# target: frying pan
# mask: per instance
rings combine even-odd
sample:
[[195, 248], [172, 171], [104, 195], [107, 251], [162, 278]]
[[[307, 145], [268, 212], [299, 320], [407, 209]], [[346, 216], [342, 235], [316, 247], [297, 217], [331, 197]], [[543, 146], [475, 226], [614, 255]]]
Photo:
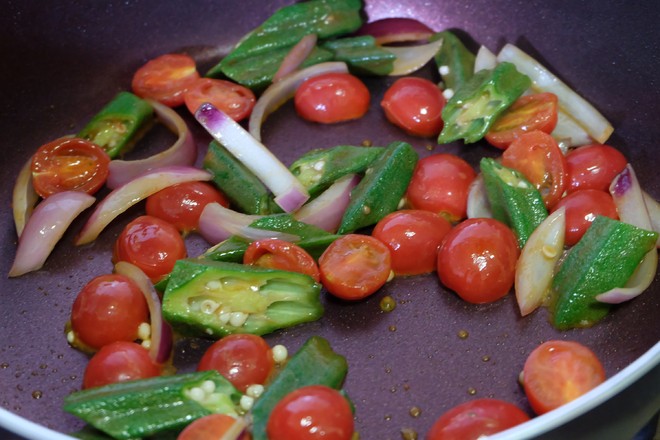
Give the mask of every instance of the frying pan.
[[[349, 373], [344, 386], [357, 406], [356, 425], [364, 439], [398, 439], [403, 428], [414, 429], [422, 438], [438, 415], [457, 404], [475, 397], [494, 397], [514, 402], [532, 414], [516, 378], [529, 351], [548, 339], [571, 339], [587, 344], [601, 358], [610, 381], [577, 401], [513, 430], [499, 438], [630, 438], [660, 408], [660, 312], [660, 279], [644, 295], [620, 307], [593, 328], [558, 332], [549, 325], [544, 309], [520, 319], [512, 295], [490, 305], [467, 305], [441, 286], [435, 275], [396, 279], [368, 300], [349, 305], [326, 297], [326, 314], [322, 320], [275, 333], [267, 338], [271, 344], [282, 343], [294, 352], [308, 336], [319, 334], [330, 340], [335, 350], [349, 358]], [[195, 57], [204, 73], [245, 34], [287, 1], [155, 1], [43, 2], [27, 0], [5, 3], [0, 19], [0, 63], [2, 158], [0, 177], [3, 209], [0, 215], [1, 272], [7, 274], [15, 253], [16, 239], [11, 216], [11, 187], [21, 166], [42, 143], [76, 131], [119, 91], [129, 89], [132, 72], [149, 59], [167, 52], [186, 52]], [[616, 129], [609, 142], [627, 155], [646, 191], [660, 199], [657, 151], [660, 107], [660, 35], [656, 27], [660, 4], [653, 2], [554, 1], [441, 1], [388, 0], [367, 2], [365, 10], [371, 19], [395, 16], [417, 17], [436, 30], [457, 29], [473, 49], [480, 43], [496, 51], [506, 42], [515, 43], [543, 63], [599, 108]], [[91, 277], [112, 271], [110, 246], [124, 225], [143, 210], [140, 204], [111, 224], [93, 244], [76, 248], [71, 243], [86, 214], [76, 221], [41, 270], [15, 279], [0, 278], [0, 427], [29, 438], [50, 438], [79, 429], [82, 423], [60, 410], [64, 396], [79, 388], [87, 356], [69, 347], [62, 332], [76, 294]], [[264, 142], [287, 164], [307, 149], [370, 141], [383, 146], [394, 140], [408, 140], [423, 157], [432, 141], [408, 137], [385, 121], [378, 103], [393, 78], [367, 78], [372, 94], [372, 107], [364, 119], [329, 127], [298, 120], [290, 103], [270, 117], [264, 128]], [[210, 341], [186, 340], [177, 343], [175, 362], [180, 371], [190, 371]], [[481, 156], [495, 156], [493, 148], [481, 144], [436, 146], [434, 150], [459, 154], [475, 166]], [[171, 139], [166, 131], [156, 130], [142, 142], [132, 157], [141, 157], [163, 148]], [[391, 295], [399, 304], [392, 313], [381, 313], [378, 303], [384, 295]], [[210, 140], [187, 115], [201, 153]], [[206, 245], [198, 236], [188, 238], [189, 254], [198, 255]], [[430, 66], [417, 75], [435, 77]], [[465, 329], [468, 338], [457, 337]]]

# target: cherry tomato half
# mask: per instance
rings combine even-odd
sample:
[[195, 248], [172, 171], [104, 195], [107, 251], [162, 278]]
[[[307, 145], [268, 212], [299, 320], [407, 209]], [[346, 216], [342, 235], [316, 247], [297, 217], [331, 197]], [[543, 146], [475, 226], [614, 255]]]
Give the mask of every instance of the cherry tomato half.
[[611, 182], [626, 166], [627, 160], [623, 154], [618, 150], [608, 145], [595, 144], [582, 146], [570, 151], [566, 156], [569, 183], [567, 189], [568, 193], [583, 189], [595, 189], [607, 191]]
[[209, 102], [236, 121], [240, 121], [246, 118], [251, 112], [255, 104], [256, 100], [254, 93], [249, 89], [241, 85], [226, 80], [207, 78], [200, 78], [191, 84], [184, 96], [185, 105], [191, 113], [195, 114], [200, 105]]
[[390, 252], [387, 246], [379, 240], [371, 236], [356, 234], [348, 234], [337, 239], [326, 249], [319, 259], [319, 265], [322, 283], [327, 290], [336, 297], [348, 300], [358, 300], [366, 297], [377, 291], [388, 280], [391, 270], [391, 259]]
[[447, 287], [456, 292], [463, 300], [476, 304], [496, 301], [508, 293], [513, 286], [516, 265], [520, 252], [515, 235], [507, 226], [497, 220], [485, 218], [472, 218], [464, 221], [455, 227], [447, 234], [438, 254], [438, 264], [437, 268], [440, 281]]
[[[221, 439], [227, 434], [237, 421], [235, 418], [226, 414], [210, 414], [194, 421], [178, 434], [176, 440], [198, 440]], [[245, 432], [236, 440], [250, 440], [251, 437], [249, 433]]]
[[514, 140], [504, 152], [502, 156], [502, 165], [520, 171], [540, 192], [546, 207], [550, 208], [558, 202], [564, 193], [568, 183], [567, 166], [565, 157], [554, 138], [548, 134], [541, 131], [535, 131], [528, 133], [522, 134]]
[[243, 263], [263, 267], [283, 270], [302, 273], [310, 276], [318, 282], [320, 281], [320, 274], [318, 266], [313, 257], [306, 251], [298, 245], [283, 240], [271, 239], [258, 240], [250, 243], [244, 254]]
[[268, 440], [311, 440], [315, 439], [332, 440], [351, 440], [354, 429], [354, 423], [351, 408], [347, 401], [337, 390], [321, 385], [313, 385], [300, 388], [286, 395], [273, 409], [269, 417], [266, 428]]
[[557, 123], [558, 117], [558, 101], [557, 96], [551, 93], [540, 93], [521, 97], [512, 104], [495, 122], [491, 127], [485, 138], [491, 145], [501, 149], [506, 149], [512, 142], [523, 134], [537, 130], [550, 134], [554, 129]]
[[584, 234], [597, 215], [603, 215], [614, 219], [618, 219], [618, 213], [612, 197], [609, 192], [592, 189], [574, 191], [559, 201], [552, 211], [555, 211], [563, 206], [566, 208], [566, 225], [565, 244], [571, 246], [577, 243]]
[[327, 73], [312, 77], [303, 82], [296, 92], [294, 102], [297, 113], [303, 118], [309, 121], [330, 124], [360, 118], [366, 113], [369, 107], [370, 92], [361, 80], [354, 76], [346, 73]]
[[391, 266], [396, 275], [413, 275], [433, 272], [436, 268], [438, 250], [445, 236], [451, 230], [451, 225], [448, 220], [432, 212], [420, 210], [400, 210], [389, 214], [379, 221], [372, 232], [372, 236], [380, 240], [389, 248], [391, 256]]
[[41, 146], [32, 158], [31, 166], [32, 176], [32, 182], [35, 190], [41, 197], [45, 198], [55, 193], [70, 190], [79, 191], [94, 195], [104, 184], [107, 177], [110, 158], [102, 148], [85, 139], [63, 137]]
[[90, 360], [85, 370], [83, 380], [83, 388], [89, 388], [101, 386], [113, 383], [159, 376], [162, 371], [162, 367], [154, 362], [150, 357], [147, 349], [135, 342], [117, 341], [102, 347]]
[[184, 54], [164, 54], [147, 62], [135, 72], [132, 81], [132, 90], [138, 96], [155, 100], [169, 107], [176, 107], [184, 103], [184, 94], [200, 76], [196, 68], [195, 60]]
[[443, 128], [443, 122], [441, 114], [446, 102], [442, 92], [436, 84], [429, 80], [417, 77], [402, 77], [394, 82], [385, 93], [381, 105], [388, 120], [408, 133], [416, 136], [427, 137], [437, 136]]
[[594, 388], [605, 380], [604, 368], [598, 358], [590, 349], [579, 343], [571, 341], [556, 340], [546, 342], [537, 347], [528, 357], [523, 368], [522, 381], [525, 392], [532, 408], [538, 415], [543, 414], [573, 400]]

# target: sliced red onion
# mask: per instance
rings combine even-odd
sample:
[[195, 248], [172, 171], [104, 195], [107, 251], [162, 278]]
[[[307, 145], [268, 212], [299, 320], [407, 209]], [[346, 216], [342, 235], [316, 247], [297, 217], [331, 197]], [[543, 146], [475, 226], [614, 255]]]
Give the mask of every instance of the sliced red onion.
[[279, 81], [272, 84], [266, 89], [256, 102], [249, 119], [249, 132], [256, 140], [261, 141], [261, 127], [266, 117], [295, 95], [297, 89], [306, 79], [325, 73], [348, 73], [348, 66], [343, 62], [328, 62], [324, 63], [320, 63], [290, 74]]
[[341, 222], [344, 213], [350, 201], [350, 194], [352, 189], [360, 182], [360, 177], [354, 174], [350, 174], [343, 177], [334, 182], [331, 186], [317, 197], [306, 204], [293, 215], [299, 221], [313, 225], [332, 233], [336, 232]]
[[15, 259], [9, 273], [9, 277], [15, 277], [41, 268], [59, 240], [75, 218], [83, 211], [94, 203], [95, 198], [83, 192], [75, 191], [63, 191], [50, 196], [39, 203], [27, 222], [19, 240]]
[[[620, 220], [646, 230], [653, 229], [641, 189], [635, 173], [629, 163], [624, 170], [613, 180], [610, 186], [610, 192], [614, 200]], [[646, 254], [644, 258], [625, 286], [608, 291], [596, 296], [596, 300], [607, 303], [616, 304], [630, 300], [644, 292], [654, 280], [658, 265], [658, 250], [654, 248]]]
[[21, 169], [17, 178], [13, 189], [12, 200], [13, 218], [18, 238], [20, 237], [31, 214], [35, 206], [39, 199], [38, 195], [34, 189], [32, 183], [32, 178], [31, 165], [32, 159], [30, 158]]
[[480, 173], [470, 184], [467, 202], [467, 218], [492, 218], [492, 213], [485, 186], [483, 177]]
[[75, 244], [80, 245], [91, 242], [96, 239], [101, 232], [112, 220], [132, 206], [151, 195], [163, 189], [176, 184], [191, 181], [207, 181], [212, 179], [212, 175], [206, 171], [197, 168], [184, 166], [170, 166], [151, 170], [114, 190], [100, 202], [77, 237]]
[[[643, 192], [643, 195], [653, 230], [660, 233], [660, 203], [653, 198], [652, 196], [645, 192]], [[656, 243], [656, 247], [660, 248], [660, 237]]]
[[195, 117], [208, 132], [261, 180], [272, 192], [275, 196], [275, 202], [286, 212], [292, 212], [301, 207], [309, 198], [309, 194], [305, 188], [282, 162], [269, 150], [226, 114], [209, 103], [203, 103], [195, 113]]
[[437, 40], [423, 45], [394, 47], [388, 46], [382, 46], [383, 49], [388, 51], [396, 56], [392, 72], [389, 73], [390, 76], [399, 76], [408, 74], [418, 70], [429, 62], [435, 55], [439, 51], [442, 44], [442, 39]]
[[301, 39], [290, 51], [285, 57], [273, 78], [273, 82], [279, 81], [288, 75], [296, 71], [309, 55], [316, 46], [317, 38], [317, 34], [308, 34]]
[[179, 137], [177, 141], [168, 149], [145, 159], [137, 160], [111, 160], [109, 167], [109, 173], [106, 184], [109, 188], [114, 189], [125, 184], [149, 170], [169, 166], [191, 166], [195, 163], [197, 156], [197, 149], [193, 137], [185, 122], [176, 111], [158, 102], [151, 100], [147, 100], [153, 108], [162, 123]]
[[433, 30], [423, 23], [415, 19], [409, 18], [398, 18], [387, 18], [376, 20], [372, 22], [364, 24], [356, 33], [356, 35], [369, 35], [374, 37], [377, 44], [381, 45], [393, 43], [414, 42], [422, 42], [427, 41], [434, 34]]
[[481, 45], [477, 52], [475, 59], [474, 68], [474, 73], [486, 69], [492, 69], [496, 67], [497, 63], [497, 59], [496, 55], [485, 46]]
[[231, 426], [224, 433], [218, 440], [238, 440], [242, 438], [247, 430], [248, 426], [246, 420], [242, 417], [237, 417]]
[[142, 292], [147, 302], [150, 314], [151, 337], [150, 342], [149, 352], [151, 359], [158, 363], [162, 364], [168, 360], [171, 354], [173, 343], [172, 330], [168, 323], [163, 319], [161, 301], [158, 294], [150, 280], [142, 270], [136, 266], [128, 262], [120, 261], [115, 266], [115, 272], [129, 278], [135, 282]]

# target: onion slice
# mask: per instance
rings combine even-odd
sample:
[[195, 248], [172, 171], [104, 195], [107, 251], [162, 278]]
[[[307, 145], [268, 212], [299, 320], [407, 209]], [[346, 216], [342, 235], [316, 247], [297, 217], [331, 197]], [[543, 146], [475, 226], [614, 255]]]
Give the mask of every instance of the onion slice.
[[12, 203], [13, 217], [17, 236], [20, 237], [31, 214], [39, 198], [32, 184], [32, 177], [31, 166], [32, 158], [30, 158], [21, 169], [14, 185], [12, 197]]
[[256, 140], [261, 141], [261, 127], [266, 117], [294, 96], [296, 91], [305, 80], [318, 75], [328, 73], [348, 73], [348, 66], [343, 62], [327, 62], [317, 64], [301, 70], [292, 73], [283, 78], [279, 81], [272, 84], [266, 89], [256, 102], [249, 119], [249, 132]]
[[556, 140], [561, 141], [571, 147], [576, 147], [581, 145], [585, 145], [593, 143], [593, 140], [587, 131], [574, 119], [563, 110], [558, 108], [558, 114], [557, 123], [551, 134]]
[[368, 35], [374, 37], [376, 44], [381, 45], [394, 43], [415, 42], [426, 42], [434, 34], [433, 30], [423, 23], [413, 18], [394, 17], [376, 20], [365, 24], [355, 33], [359, 36]]
[[195, 117], [212, 136], [249, 169], [270, 189], [275, 196], [275, 202], [286, 212], [291, 212], [297, 210], [310, 198], [306, 189], [291, 172], [275, 155], [226, 114], [209, 103], [203, 103], [196, 112]]
[[117, 159], [110, 161], [108, 178], [106, 184], [109, 188], [114, 189], [130, 181], [149, 170], [168, 166], [191, 166], [195, 163], [197, 156], [197, 149], [192, 135], [186, 123], [176, 111], [156, 101], [147, 100], [162, 123], [179, 137], [170, 148], [145, 159], [127, 161]]
[[83, 211], [94, 203], [95, 198], [83, 192], [77, 191], [63, 191], [52, 195], [42, 201], [36, 208], [26, 224], [18, 244], [16, 255], [8, 276], [15, 277], [41, 268], [52, 251], [74, 219]]
[[100, 202], [77, 237], [75, 244], [80, 245], [92, 242], [112, 220], [132, 206], [151, 195], [163, 189], [176, 184], [191, 181], [207, 181], [212, 179], [212, 175], [208, 172], [194, 167], [176, 166], [170, 166], [151, 170], [114, 190]]
[[485, 69], [492, 69], [496, 67], [497, 63], [497, 56], [485, 46], [481, 45], [477, 52], [475, 59], [474, 68], [474, 73], [478, 72]]
[[150, 313], [151, 339], [150, 340], [149, 352], [151, 359], [158, 363], [162, 364], [168, 360], [170, 356], [173, 344], [172, 331], [170, 326], [163, 318], [160, 298], [151, 281], [141, 269], [134, 265], [125, 261], [121, 261], [115, 264], [114, 269], [116, 273], [126, 276], [136, 283], [143, 294], [147, 302]]
[[317, 197], [311, 201], [294, 213], [294, 217], [298, 220], [305, 223], [313, 225], [332, 233], [336, 232], [340, 224], [345, 211], [350, 201], [350, 194], [352, 189], [360, 182], [360, 177], [354, 174], [350, 174], [338, 179], [327, 189]]
[[437, 40], [423, 45], [409, 46], [399, 46], [395, 47], [385, 46], [380, 47], [396, 56], [394, 63], [392, 72], [389, 73], [390, 76], [399, 76], [411, 73], [421, 68], [431, 60], [440, 49], [442, 44], [442, 39]]
[[[651, 225], [653, 230], [660, 233], [660, 203], [653, 198], [652, 196], [645, 192], [643, 192], [644, 201], [648, 212]], [[660, 249], [660, 236], [656, 243], [656, 247]]]
[[564, 245], [566, 221], [565, 208], [561, 207], [546, 218], [532, 233], [522, 250], [516, 267], [515, 278], [515, 292], [518, 305], [522, 316], [528, 315], [542, 304], [551, 286], [555, 266], [562, 254]]
[[247, 429], [248, 425], [246, 421], [243, 417], [237, 417], [230, 427], [224, 433], [218, 440], [239, 440], [243, 436]]
[[[614, 178], [610, 186], [610, 192], [616, 205], [620, 220], [646, 230], [653, 230], [642, 191], [633, 169], [629, 163], [624, 170]], [[607, 303], [616, 304], [635, 298], [647, 289], [654, 280], [658, 265], [658, 252], [655, 248], [647, 253], [633, 274], [623, 287], [612, 289], [596, 296], [596, 300]]]
[[292, 48], [283, 60], [273, 78], [273, 82], [279, 81], [284, 77], [296, 71], [309, 55], [315, 47], [317, 40], [317, 34], [307, 34], [296, 44]]
[[467, 218], [491, 218], [493, 217], [483, 177], [480, 173], [470, 184], [467, 201]]

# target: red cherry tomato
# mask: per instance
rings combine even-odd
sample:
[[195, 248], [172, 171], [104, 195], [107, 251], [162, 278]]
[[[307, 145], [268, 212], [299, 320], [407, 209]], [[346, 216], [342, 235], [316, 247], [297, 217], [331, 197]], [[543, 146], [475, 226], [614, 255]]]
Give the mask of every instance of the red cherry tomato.
[[320, 274], [318, 266], [314, 259], [307, 251], [295, 244], [279, 239], [266, 239], [254, 241], [249, 245], [244, 254], [243, 263], [263, 267], [283, 270], [302, 273], [310, 276], [318, 282], [320, 281]]
[[103, 346], [116, 341], [133, 341], [137, 338], [139, 325], [149, 321], [149, 312], [147, 303], [140, 289], [133, 281], [126, 277], [118, 274], [109, 274], [95, 277], [85, 285], [78, 295], [72, 306], [71, 321], [72, 329], [79, 340], [91, 349], [99, 349]]
[[207, 78], [199, 78], [190, 86], [184, 97], [185, 104], [191, 113], [195, 114], [200, 105], [208, 102], [224, 112], [229, 116], [236, 121], [240, 121], [246, 118], [251, 112], [255, 104], [256, 100], [254, 93], [249, 89], [241, 85], [226, 80]]
[[113, 262], [124, 261], [134, 264], [138, 267], [155, 283], [171, 272], [176, 261], [186, 257], [185, 243], [178, 230], [171, 224], [158, 218], [150, 216], [140, 216], [128, 224], [123, 230], [115, 243], [113, 255]]
[[231, 382], [240, 392], [245, 392], [249, 385], [256, 384], [264, 384], [273, 369], [274, 363], [270, 347], [262, 337], [249, 334], [233, 334], [225, 337], [217, 341], [207, 349], [198, 366], [198, 371], [216, 370]]
[[184, 54], [165, 54], [149, 61], [136, 71], [132, 80], [132, 90], [138, 96], [155, 100], [169, 107], [175, 107], [184, 104], [184, 94], [200, 76], [196, 68], [195, 60]]
[[566, 155], [567, 167], [569, 182], [567, 189], [568, 193], [583, 189], [595, 189], [607, 191], [612, 180], [617, 175], [626, 167], [627, 160], [621, 152], [611, 146], [598, 144], [579, 147], [571, 151]]
[[470, 185], [477, 175], [472, 167], [464, 160], [455, 155], [442, 153], [425, 157], [418, 161], [408, 187], [406, 196], [408, 201], [413, 208], [435, 212], [443, 216], [452, 222], [456, 222], [466, 217], [467, 201]]
[[328, 124], [361, 118], [369, 109], [370, 92], [361, 80], [354, 76], [346, 73], [327, 73], [310, 78], [302, 83], [296, 92], [294, 99], [295, 107], [298, 114], [303, 118], [310, 121]]
[[267, 422], [266, 431], [269, 440], [312, 440], [316, 439], [331, 440], [351, 440], [354, 429], [353, 413], [347, 401], [337, 390], [321, 385], [313, 385], [300, 388], [286, 395], [273, 409]]
[[538, 415], [543, 414], [573, 400], [594, 388], [605, 380], [604, 368], [598, 358], [590, 349], [579, 343], [571, 341], [556, 340], [543, 343], [530, 354], [525, 363], [523, 370], [522, 379], [524, 390], [532, 408]]
[[94, 194], [103, 186], [107, 178], [110, 159], [106, 152], [100, 147], [84, 139], [63, 137], [41, 146], [32, 158], [31, 166], [32, 176], [32, 183], [35, 190], [41, 197], [45, 198], [55, 193], [69, 190], [80, 191], [89, 194]]
[[358, 300], [366, 297], [377, 291], [388, 280], [391, 270], [391, 258], [389, 248], [376, 238], [370, 236], [357, 234], [348, 234], [337, 239], [326, 249], [319, 259], [319, 265], [322, 283], [327, 290], [336, 297], [348, 300]]
[[432, 212], [420, 210], [403, 210], [393, 212], [379, 221], [373, 230], [372, 236], [383, 242], [390, 249], [392, 270], [398, 275], [413, 275], [432, 272], [436, 267], [438, 250], [445, 236], [451, 230], [451, 225], [448, 220]]
[[[227, 434], [237, 421], [235, 418], [225, 414], [210, 414], [210, 415], [202, 417], [194, 421], [190, 424], [177, 436], [176, 440], [198, 440], [221, 439], [223, 435]], [[251, 437], [249, 433], [245, 432], [236, 440], [250, 440]]]
[[508, 293], [513, 285], [517, 260], [520, 252], [515, 235], [507, 226], [497, 220], [484, 218], [467, 219], [455, 227], [447, 234], [438, 254], [438, 264], [437, 269], [440, 280], [445, 286], [454, 291], [463, 299], [471, 303], [486, 303], [496, 301]]
[[614, 219], [618, 219], [618, 213], [612, 197], [608, 192], [593, 189], [577, 190], [569, 194], [557, 203], [553, 210], [554, 211], [565, 205], [566, 225], [565, 244], [571, 246], [577, 243], [584, 234], [597, 215], [603, 215]]
[[427, 79], [416, 77], [402, 77], [396, 81], [386, 92], [381, 103], [383, 109], [388, 120], [408, 133], [415, 136], [428, 137], [437, 136], [443, 128], [443, 122], [441, 114], [446, 101], [441, 91], [436, 84]]
[[170, 186], [148, 197], [146, 203], [146, 213], [151, 216], [159, 218], [174, 225], [178, 230], [185, 233], [197, 229], [201, 212], [208, 203], [216, 202], [226, 207], [230, 204], [225, 196], [211, 184], [199, 181], [191, 181]]
[[546, 207], [550, 208], [556, 204], [564, 194], [568, 181], [566, 160], [556, 141], [548, 134], [541, 131], [535, 131], [522, 134], [515, 139], [504, 152], [502, 156], [502, 165], [519, 171], [540, 191]]
[[90, 360], [85, 370], [83, 380], [83, 389], [101, 386], [113, 383], [159, 376], [163, 369], [150, 358], [148, 350], [135, 342], [117, 341], [102, 347]]
[[558, 117], [558, 101], [557, 96], [551, 93], [540, 93], [521, 97], [512, 104], [495, 122], [491, 127], [485, 138], [491, 145], [501, 149], [506, 149], [512, 142], [523, 134], [538, 130], [550, 134], [554, 129], [557, 123]]
[[475, 440], [510, 428], [525, 422], [530, 419], [526, 413], [516, 406], [508, 402], [496, 399], [483, 398], [466, 402], [451, 409], [438, 418], [427, 435], [426, 440]]

